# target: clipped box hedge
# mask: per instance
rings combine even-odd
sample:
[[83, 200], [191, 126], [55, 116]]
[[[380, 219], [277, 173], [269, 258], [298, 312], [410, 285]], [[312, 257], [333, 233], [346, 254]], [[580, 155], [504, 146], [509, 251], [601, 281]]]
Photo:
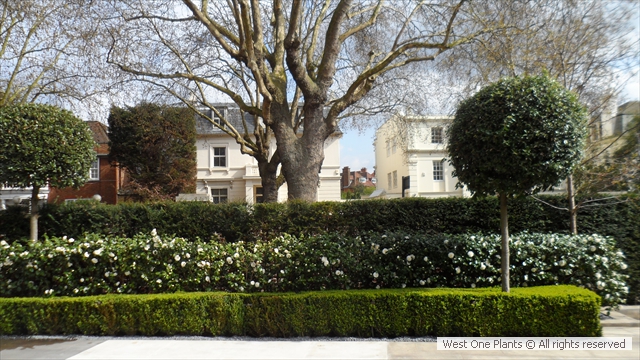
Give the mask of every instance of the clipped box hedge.
[[324, 336], [388, 337], [411, 336], [602, 336], [599, 319], [600, 297], [590, 291], [571, 286], [547, 286], [547, 287], [515, 288], [509, 293], [503, 293], [497, 288], [473, 289], [415, 289], [357, 290], [277, 294], [271, 293], [237, 294], [215, 292], [148, 295], [112, 295], [71, 298], [0, 298], [0, 335], [65, 334], [106, 335], [193, 335], [275, 337]]

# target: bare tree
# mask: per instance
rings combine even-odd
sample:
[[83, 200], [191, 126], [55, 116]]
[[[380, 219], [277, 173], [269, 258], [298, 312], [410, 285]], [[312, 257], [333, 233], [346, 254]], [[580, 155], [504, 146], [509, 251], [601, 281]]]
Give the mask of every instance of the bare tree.
[[97, 96], [106, 90], [108, 76], [98, 40], [98, 24], [95, 20], [95, 2], [75, 0], [65, 1], [50, 0], [44, 1], [26, 0], [20, 1], [0, 0], [0, 106], [15, 103], [45, 102], [73, 109], [77, 112], [86, 113], [100, 106]]
[[[500, 25], [485, 26], [473, 18], [477, 15], [466, 0], [420, 1], [320, 1], [276, 0], [269, 2], [254, 0], [230, 0], [226, 2], [160, 0], [151, 2], [130, 0], [114, 3], [113, 9], [120, 14], [119, 20], [109, 23], [112, 44], [108, 60], [138, 80], [154, 84], [194, 108], [209, 106], [209, 99], [215, 97], [232, 101], [255, 121], [254, 126], [235, 127], [223, 118], [216, 126], [234, 138], [241, 146], [241, 151], [258, 159], [262, 180], [275, 178], [275, 170], [280, 163], [288, 185], [289, 199], [316, 200], [320, 166], [324, 159], [323, 146], [326, 139], [337, 130], [339, 121], [348, 108], [362, 100], [371, 92], [377, 81], [410, 64], [434, 60], [444, 52], [466, 43]], [[270, 158], [268, 137], [272, 134], [276, 138], [277, 149]]]
[[[439, 69], [446, 71], [450, 81], [460, 84], [460, 79], [466, 79], [460, 93], [462, 98], [474, 92], [481, 86], [507, 76], [529, 75], [544, 72], [557, 79], [562, 85], [578, 94], [580, 100], [590, 111], [592, 122], [588, 125], [593, 128], [597, 126], [594, 121], [610, 101], [614, 101], [621, 88], [620, 84], [625, 82], [623, 78], [637, 63], [638, 53], [638, 40], [628, 36], [632, 29], [629, 19], [638, 5], [628, 2], [611, 2], [564, 0], [515, 1], [506, 0], [495, 2], [483, 10], [488, 14], [478, 17], [506, 25], [500, 31], [496, 31], [483, 38], [476, 38], [470, 46], [455, 48], [439, 65]], [[567, 184], [571, 232], [577, 233], [577, 210], [587, 203], [575, 202], [576, 192], [573, 175], [568, 175]], [[585, 150], [586, 155], [581, 168], [598, 158], [593, 155], [595, 143], [590, 143]]]

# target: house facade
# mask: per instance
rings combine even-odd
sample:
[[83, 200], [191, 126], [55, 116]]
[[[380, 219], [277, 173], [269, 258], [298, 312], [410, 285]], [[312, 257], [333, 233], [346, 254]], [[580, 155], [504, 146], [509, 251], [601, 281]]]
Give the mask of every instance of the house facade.
[[454, 118], [446, 116], [402, 116], [398, 115], [391, 118], [377, 129], [374, 142], [377, 180], [377, 191], [371, 196], [375, 197], [396, 198], [402, 197], [403, 189], [403, 179], [408, 178], [405, 182], [408, 186], [404, 193], [405, 197], [434, 197], [468, 196], [469, 192], [460, 188], [456, 189], [457, 179], [452, 176], [453, 167], [445, 160], [447, 156], [446, 143], [446, 130]]
[[375, 171], [371, 173], [367, 171], [367, 168], [362, 168], [359, 170], [351, 171], [349, 167], [343, 167], [342, 171], [341, 180], [341, 192], [353, 192], [356, 186], [360, 184], [365, 187], [376, 187], [377, 180], [375, 176]]
[[[196, 194], [181, 194], [176, 200], [207, 200], [216, 203], [235, 201], [240, 201], [252, 204], [262, 202], [262, 192], [261, 181], [257, 162], [253, 157], [241, 153], [239, 144], [230, 136], [212, 124], [208, 119], [197, 117], [196, 121], [197, 137], [196, 143], [197, 151], [197, 171]], [[335, 133], [326, 140], [324, 148], [325, 158], [321, 169], [317, 201], [335, 201], [340, 200], [340, 143], [341, 133]], [[227, 104], [213, 105], [237, 129], [243, 129], [243, 116], [249, 133], [253, 133], [255, 124], [253, 117], [249, 114], [242, 114], [237, 107]], [[286, 183], [280, 187], [278, 194], [278, 201], [285, 201], [288, 196]], [[276, 147], [275, 139], [272, 139], [270, 151], [275, 151]], [[216, 121], [211, 111], [207, 109], [210, 118]]]
[[58, 203], [66, 201], [87, 200], [93, 199], [110, 204], [116, 204], [118, 200], [118, 192], [122, 186], [125, 179], [124, 170], [116, 166], [112, 165], [109, 159], [109, 142], [107, 126], [99, 121], [88, 121], [89, 128], [91, 129], [95, 141], [97, 145], [94, 149], [97, 154], [91, 166], [88, 182], [78, 189], [70, 188], [58, 188], [52, 187], [49, 192], [48, 203]]

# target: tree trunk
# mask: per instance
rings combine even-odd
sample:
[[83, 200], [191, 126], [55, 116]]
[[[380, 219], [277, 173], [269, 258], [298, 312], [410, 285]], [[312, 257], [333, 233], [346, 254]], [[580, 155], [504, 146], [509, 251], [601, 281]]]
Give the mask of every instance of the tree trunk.
[[504, 192], [499, 194], [500, 202], [500, 223], [502, 239], [501, 260], [502, 289], [503, 292], [510, 292], [510, 271], [509, 269], [510, 265], [509, 238], [507, 204], [507, 196]]
[[572, 173], [567, 178], [567, 183], [568, 205], [570, 213], [570, 230], [572, 234], [577, 235], [577, 208], [575, 202], [575, 190], [573, 184]]
[[38, 238], [38, 209], [39, 211], [38, 204], [38, 196], [40, 187], [34, 185], [32, 190], [30, 210], [30, 239], [35, 242]]
[[258, 160], [258, 165], [263, 191], [263, 203], [272, 203], [277, 202], [278, 198], [278, 193], [279, 185], [277, 179], [277, 173], [279, 161], [274, 163], [273, 159], [271, 162], [263, 161]]
[[303, 123], [304, 131], [303, 136], [298, 136], [291, 124], [285, 121], [279, 121], [273, 126], [282, 165], [282, 171], [287, 183], [289, 200], [302, 200], [313, 202], [317, 201], [321, 167], [324, 160], [324, 142], [334, 129], [330, 129], [325, 123], [323, 117], [323, 107], [319, 105], [311, 105], [305, 102]]

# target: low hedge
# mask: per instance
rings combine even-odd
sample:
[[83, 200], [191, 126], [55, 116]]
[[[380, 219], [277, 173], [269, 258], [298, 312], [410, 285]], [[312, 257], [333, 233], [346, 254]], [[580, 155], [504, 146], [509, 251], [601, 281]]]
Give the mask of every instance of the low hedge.
[[[46, 238], [42, 241], [9, 244], [0, 239], [0, 297], [36, 296], [81, 296], [114, 293], [132, 294], [213, 291], [256, 292], [279, 292], [352, 289], [439, 287], [456, 288], [490, 287], [500, 284], [500, 236], [475, 234], [458, 235], [409, 233], [405, 232], [369, 233], [354, 237], [333, 234], [299, 237], [285, 234], [268, 241], [225, 243], [219, 239], [206, 242], [161, 236], [153, 232], [129, 238], [105, 237], [94, 234], [81, 238]], [[613, 239], [596, 235], [521, 234], [511, 235], [511, 286], [516, 287], [568, 284], [586, 287], [601, 296], [605, 305], [617, 305], [627, 295], [626, 276], [620, 273], [626, 266], [624, 256], [616, 247]]]
[[572, 286], [549, 286], [530, 288], [513, 288], [510, 293], [502, 293], [499, 288], [472, 289], [431, 289], [357, 290], [275, 294], [184, 293], [153, 295], [110, 295], [73, 298], [0, 298], [0, 335], [67, 334], [102, 335], [193, 335], [275, 337], [324, 336], [388, 337], [411, 336], [601, 336], [601, 328], [599, 320], [600, 298], [592, 292]]

